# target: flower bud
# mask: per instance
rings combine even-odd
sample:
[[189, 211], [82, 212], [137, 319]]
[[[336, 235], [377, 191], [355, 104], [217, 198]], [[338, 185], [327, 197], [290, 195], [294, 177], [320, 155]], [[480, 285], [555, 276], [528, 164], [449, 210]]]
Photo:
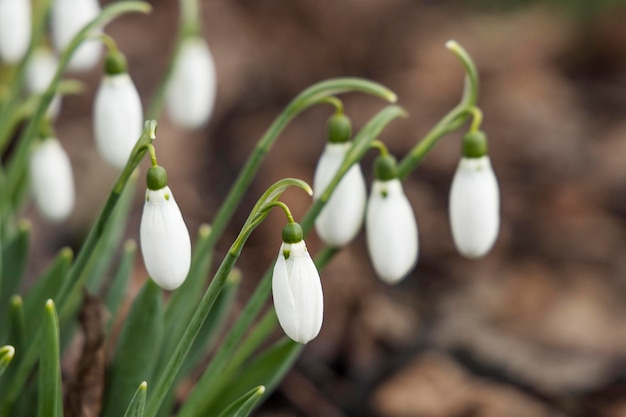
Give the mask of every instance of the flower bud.
[[[190, 268], [191, 260], [191, 245], [189, 233], [179, 208], [167, 183], [167, 179], [163, 176], [164, 170], [160, 167], [151, 167], [148, 173], [148, 186], [140, 227], [140, 236], [141, 250], [146, 268], [150, 276], [158, 285], [167, 290], [173, 290], [179, 287], [185, 280]], [[157, 189], [158, 185], [163, 187]]]
[[173, 72], [167, 89], [166, 104], [169, 115], [174, 122], [187, 129], [199, 128], [209, 120], [213, 110], [216, 94], [216, 74], [214, 60], [207, 44], [204, 39], [197, 37], [189, 37], [182, 42]]
[[477, 158], [462, 157], [455, 174], [450, 191], [449, 213], [452, 233], [457, 250], [464, 256], [470, 258], [477, 258], [485, 255], [491, 248], [497, 239], [500, 219], [499, 212], [499, 191], [497, 181], [488, 156], [484, 156]]
[[0, 0], [0, 62], [4, 62], [10, 64], [15, 64], [23, 58], [29, 46], [31, 35], [31, 21], [32, 9], [30, 0]]
[[414, 214], [411, 206], [403, 191], [401, 182], [397, 178], [388, 180], [374, 180], [367, 208], [366, 220], [367, 246], [376, 273], [382, 280], [389, 284], [397, 283], [405, 277], [415, 266], [418, 256], [418, 230]]
[[[330, 246], [339, 247], [346, 245], [357, 235], [363, 223], [366, 200], [366, 184], [359, 164], [354, 164], [343, 177], [339, 183], [316, 220], [315, 225], [316, 230], [323, 242]], [[337, 172], [352, 143], [332, 143], [328, 142], [317, 165], [314, 177], [314, 195], [317, 200], [325, 190]]]
[[[51, 50], [46, 48], [39, 48], [34, 53], [26, 72], [26, 88], [29, 93], [34, 94], [43, 94], [47, 89], [49, 85], [52, 81], [56, 72], [58, 65], [58, 60]], [[46, 114], [51, 120], [55, 120], [59, 115], [61, 108], [62, 97], [56, 93], [48, 109]]]
[[[275, 309], [280, 324], [287, 336], [296, 342], [304, 344], [315, 338], [320, 331], [323, 319], [323, 296], [320, 278], [316, 267], [307, 250], [305, 242], [301, 239], [295, 243], [282, 243], [273, 271], [272, 290]], [[291, 229], [287, 234], [291, 237], [295, 236]]]
[[142, 133], [143, 125], [143, 115], [141, 99], [128, 73], [122, 73], [113, 75], [105, 75], [101, 82], [95, 98], [93, 115], [95, 139], [98, 151], [108, 163], [120, 169], [125, 166], [133, 148]]
[[36, 206], [44, 218], [56, 222], [64, 220], [72, 212], [75, 197], [73, 176], [70, 161], [65, 151], [56, 138], [47, 138], [36, 146], [31, 156], [30, 163], [30, 177]]
[[[97, 0], [54, 0], [52, 3], [51, 14], [51, 32], [53, 45], [58, 52], [63, 52], [69, 45], [74, 37], [91, 21], [100, 13], [100, 6]], [[87, 39], [80, 45], [74, 53], [68, 67], [69, 69], [79, 71], [86, 71], [94, 67], [99, 60], [102, 48], [100, 42], [94, 39]]]

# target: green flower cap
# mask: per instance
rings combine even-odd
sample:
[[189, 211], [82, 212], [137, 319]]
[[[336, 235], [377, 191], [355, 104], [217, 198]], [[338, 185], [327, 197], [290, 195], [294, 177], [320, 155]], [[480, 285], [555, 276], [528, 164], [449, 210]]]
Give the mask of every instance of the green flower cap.
[[470, 158], [479, 158], [487, 155], [488, 147], [487, 139], [486, 134], [482, 131], [476, 131], [474, 132], [469, 132], [464, 135], [462, 142], [462, 153], [463, 157]]
[[377, 157], [374, 163], [374, 177], [376, 180], [387, 181], [392, 180], [397, 178], [397, 164], [396, 160], [393, 156], [389, 155], [382, 155]]
[[327, 127], [328, 141], [332, 143], [345, 143], [351, 140], [352, 133], [351, 130], [351, 122], [349, 118], [343, 114], [335, 114], [328, 119]]
[[284, 243], [291, 244], [297, 243], [303, 240], [303, 231], [301, 226], [298, 223], [294, 222], [293, 223], [289, 223], [283, 228], [282, 233], [282, 239]]
[[162, 189], [168, 185], [167, 175], [166, 171], [163, 167], [159, 166], [153, 166], [148, 169], [146, 180], [147, 178], [147, 185], [148, 189], [155, 191]]
[[127, 61], [125, 57], [122, 53], [118, 51], [108, 53], [105, 59], [104, 68], [106, 74], [111, 76], [116, 75], [123, 74], [127, 73], [127, 67], [128, 69]]

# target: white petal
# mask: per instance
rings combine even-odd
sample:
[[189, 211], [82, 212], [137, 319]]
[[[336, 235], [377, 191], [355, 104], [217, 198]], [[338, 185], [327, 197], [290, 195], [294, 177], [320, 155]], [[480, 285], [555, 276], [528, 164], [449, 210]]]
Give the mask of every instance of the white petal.
[[140, 227], [140, 238], [142, 254], [147, 271], [152, 278], [158, 285], [167, 290], [173, 290], [179, 287], [184, 281], [189, 271], [191, 260], [191, 245], [188, 230], [170, 189], [167, 186], [157, 191], [147, 190], [146, 197]]
[[[323, 319], [323, 294], [319, 274], [306, 248], [304, 241], [293, 244], [282, 244], [274, 269], [272, 283], [273, 296], [275, 309], [281, 326], [288, 337], [297, 342], [304, 344], [315, 338], [320, 331]], [[285, 251], [289, 251], [289, 257], [285, 259]]]
[[[65, 50], [77, 33], [100, 13], [100, 7], [97, 0], [54, 0], [52, 6], [51, 13], [52, 41], [56, 50], [61, 53]], [[99, 41], [95, 40], [85, 40], [73, 55], [68, 68], [72, 70], [82, 71], [91, 69], [96, 65], [100, 57], [102, 47]]]
[[471, 258], [483, 257], [491, 248], [497, 239], [500, 221], [499, 208], [500, 201], [497, 181], [488, 156], [479, 158], [462, 158], [459, 164], [453, 180], [450, 192], [449, 212], [452, 232], [457, 250], [464, 256]]
[[71, 212], [74, 205], [74, 185], [71, 164], [65, 151], [56, 138], [50, 138], [45, 140], [34, 149], [30, 161], [30, 174], [33, 193], [37, 207], [44, 217], [52, 221], [63, 221]]
[[25, 54], [29, 46], [31, 35], [31, 20], [32, 10], [30, 0], [0, 0], [0, 61], [12, 64], [19, 62]]
[[[47, 48], [38, 48], [35, 52], [26, 72], [26, 87], [28, 92], [32, 94], [41, 94], [45, 92], [54, 77], [58, 64], [58, 60], [54, 54]], [[60, 112], [62, 97], [57, 94], [51, 103], [47, 115], [54, 121]]]
[[134, 146], [142, 132], [143, 114], [141, 101], [138, 93], [129, 75], [125, 73], [113, 76], [105, 76], [100, 85], [94, 103], [94, 132], [97, 147], [100, 153], [107, 162], [118, 168], [124, 167]]
[[418, 255], [418, 231], [413, 210], [403, 191], [401, 182], [397, 179], [387, 181], [374, 181], [367, 209], [366, 221], [367, 241], [368, 250], [377, 274], [382, 280], [390, 284], [398, 282], [406, 276], [416, 264]]
[[183, 41], [172, 76], [168, 84], [166, 102], [169, 115], [174, 122], [188, 129], [194, 129], [202, 126], [208, 121], [213, 110], [217, 90], [215, 65], [212, 55], [206, 42], [201, 38], [190, 38]]
[[[346, 245], [354, 238], [362, 226], [366, 202], [366, 187], [362, 172], [359, 165], [355, 164], [348, 171], [341, 180], [320, 214], [315, 223], [316, 230], [321, 239], [330, 246], [339, 247]], [[323, 193], [338, 170], [352, 143], [336, 144], [328, 143], [318, 163], [315, 173], [313, 186], [316, 200]]]

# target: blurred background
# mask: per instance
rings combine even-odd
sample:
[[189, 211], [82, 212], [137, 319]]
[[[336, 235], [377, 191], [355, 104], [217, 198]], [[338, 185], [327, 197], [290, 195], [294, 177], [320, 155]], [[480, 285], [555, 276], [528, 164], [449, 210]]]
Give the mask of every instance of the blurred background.
[[[393, 89], [411, 117], [393, 122], [381, 137], [399, 159], [461, 98], [463, 68], [444, 46], [448, 39], [458, 40], [474, 58], [482, 80], [479, 103], [485, 114], [483, 126], [490, 139], [490, 153], [502, 192], [502, 229], [492, 253], [477, 261], [465, 260], [455, 252], [447, 217], [449, 186], [460, 155], [460, 132], [443, 139], [404, 184], [415, 211], [420, 233], [420, 259], [414, 272], [401, 284], [390, 288], [377, 280], [367, 258], [363, 233], [322, 272], [326, 319], [319, 337], [309, 344], [290, 375], [255, 415], [266, 417], [455, 417], [626, 416], [626, 1], [613, 0], [495, 1], [361, 0], [203, 0], [204, 32], [216, 60], [219, 84], [216, 110], [208, 127], [191, 133], [175, 127], [163, 115], [155, 143], [160, 163], [168, 169], [171, 186], [193, 236], [201, 223], [210, 222], [256, 141], [291, 98], [314, 82], [337, 76], [367, 77]], [[64, 244], [79, 247], [117, 175], [97, 155], [93, 141], [91, 119], [92, 101], [101, 73], [72, 74], [86, 83], [86, 94], [65, 98], [57, 129], [58, 137], [70, 153], [77, 180], [78, 209], [64, 225], [42, 224], [31, 206], [25, 215], [34, 220], [33, 275], [43, 269], [53, 253]], [[169, 59], [177, 28], [177, 0], [154, 0], [151, 16], [126, 16], [106, 28], [129, 58], [130, 72], [145, 103], [149, 103]], [[288, 175], [310, 181], [325, 140], [325, 124], [333, 109], [321, 106], [299, 116], [278, 140], [218, 250], [223, 254], [238, 232], [256, 198], [273, 182]], [[283, 217], [276, 212], [253, 234], [239, 263], [244, 279], [237, 306], [244, 303], [278, 250]], [[384, 105], [380, 100], [354, 94], [342, 96], [356, 131]], [[285, 197], [297, 218], [307, 210], [311, 200], [295, 190]], [[139, 190], [127, 237], [137, 238], [143, 191]], [[322, 247], [314, 233], [306, 240], [313, 255]], [[136, 288], [146, 279], [143, 264], [137, 261]], [[361, 165], [370, 180], [372, 152]]]

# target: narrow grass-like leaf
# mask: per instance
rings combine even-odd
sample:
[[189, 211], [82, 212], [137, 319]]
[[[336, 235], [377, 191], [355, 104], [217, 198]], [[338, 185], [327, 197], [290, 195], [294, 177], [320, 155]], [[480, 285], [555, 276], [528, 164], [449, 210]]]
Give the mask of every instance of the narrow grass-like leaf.
[[258, 348], [270, 335], [274, 331], [278, 325], [278, 319], [274, 308], [269, 308], [268, 310], [254, 327], [248, 336], [233, 356], [228, 366], [226, 371], [240, 367], [245, 362], [247, 358], [251, 357]]
[[131, 239], [124, 244], [124, 251], [117, 271], [113, 278], [113, 279], [107, 293], [105, 304], [111, 315], [107, 327], [109, 329], [115, 321], [119, 307], [121, 304], [124, 297], [129, 279], [131, 275], [135, 259], [137, 248], [136, 242]]
[[[11, 297], [19, 292], [20, 286], [25, 273], [28, 259], [31, 227], [30, 221], [22, 220], [19, 224], [15, 234], [2, 250], [2, 287], [0, 295], [0, 308], [4, 309], [9, 306]], [[2, 336], [7, 329], [8, 311], [0, 311], [0, 340], [3, 340]]]
[[110, 368], [107, 387], [105, 394], [102, 417], [118, 417], [123, 414], [137, 385], [142, 381], [150, 379], [158, 362], [159, 348], [162, 342], [163, 332], [163, 307], [161, 290], [152, 280], [148, 280], [136, 298], [126, 319], [116, 349], [114, 358]]
[[15, 353], [15, 349], [12, 345], [8, 345], [0, 347], [0, 377], [2, 375], [9, 365], [14, 357]]
[[235, 401], [222, 412], [218, 417], [247, 417], [252, 411], [259, 400], [265, 392], [265, 386], [259, 386], [254, 388]]
[[40, 349], [39, 382], [39, 417], [59, 417], [59, 411], [61, 407], [61, 389], [59, 334], [59, 324], [54, 302], [51, 299], [46, 302], [45, 308]]
[[139, 386], [125, 412], [124, 417], [142, 417], [144, 412], [145, 405], [147, 392], [147, 382], [143, 381]]

